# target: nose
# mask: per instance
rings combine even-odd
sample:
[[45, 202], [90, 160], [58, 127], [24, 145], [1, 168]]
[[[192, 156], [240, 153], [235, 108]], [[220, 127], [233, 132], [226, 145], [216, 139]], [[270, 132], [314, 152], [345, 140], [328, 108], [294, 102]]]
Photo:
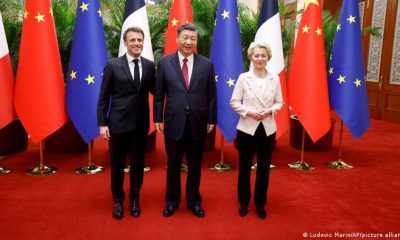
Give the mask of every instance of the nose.
[[193, 43], [193, 39], [189, 38], [186, 40], [187, 45], [188, 44], [192, 44]]

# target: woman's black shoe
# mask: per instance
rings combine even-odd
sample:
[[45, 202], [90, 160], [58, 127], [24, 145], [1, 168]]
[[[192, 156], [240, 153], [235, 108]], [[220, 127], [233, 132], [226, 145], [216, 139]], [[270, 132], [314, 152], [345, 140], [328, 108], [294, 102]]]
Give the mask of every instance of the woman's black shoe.
[[241, 205], [239, 209], [239, 215], [242, 217], [246, 216], [248, 212], [248, 207], [243, 205]]

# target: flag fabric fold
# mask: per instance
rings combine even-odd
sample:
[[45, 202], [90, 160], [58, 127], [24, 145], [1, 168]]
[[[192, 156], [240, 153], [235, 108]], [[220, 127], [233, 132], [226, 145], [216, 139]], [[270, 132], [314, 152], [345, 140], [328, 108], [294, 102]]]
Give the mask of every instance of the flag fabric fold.
[[182, 24], [189, 23], [193, 23], [193, 15], [190, 0], [176, 0], [172, 1], [170, 13], [168, 22], [168, 26], [166, 32], [166, 41], [165, 45], [164, 54], [165, 55], [172, 53], [176, 51], [178, 47], [176, 42], [176, 38], [177, 30]]
[[318, 140], [328, 132], [331, 126], [330, 113], [327, 78], [324, 50], [324, 37], [323, 32], [321, 2], [320, 0], [305, 0], [305, 6], [300, 23], [291, 64], [288, 85], [288, 90], [289, 102], [294, 113], [296, 114], [302, 125], [314, 142]]
[[99, 0], [79, 0], [77, 7], [76, 20], [73, 38], [69, 68], [67, 76], [67, 87], [66, 100], [67, 110], [72, 122], [85, 142], [89, 142], [99, 135], [99, 130], [97, 124], [97, 103], [101, 84], [103, 69], [107, 62], [107, 49], [103, 25], [102, 13]]
[[337, 29], [332, 49], [332, 55], [328, 69], [328, 80], [330, 101], [332, 106], [338, 114], [352, 134], [357, 139], [369, 128], [370, 122], [366, 84], [364, 76], [363, 53], [361, 41], [361, 30], [358, 1], [352, 0], [344, 0], [341, 11]]
[[12, 67], [6, 37], [1, 14], [0, 12], [0, 87], [1, 91], [0, 98], [0, 129], [7, 125], [16, 118], [14, 107], [14, 103], [13, 99], [14, 95], [14, 79]]
[[126, 53], [126, 48], [124, 44], [123, 35], [127, 28], [134, 26], [140, 27], [144, 32], [144, 41], [143, 50], [141, 54], [144, 57], [152, 61], [154, 61], [150, 32], [146, 7], [144, 0], [126, 0], [124, 14], [124, 18], [122, 27], [121, 32], [121, 36], [119, 50], [119, 57]]
[[67, 117], [65, 106], [65, 93], [62, 69], [51, 4], [50, 0], [26, 0], [20, 47], [14, 98], [16, 111], [24, 127], [34, 142], [39, 142], [57, 130], [66, 123]]
[[237, 131], [236, 126], [240, 116], [230, 108], [230, 101], [234, 87], [238, 77], [243, 71], [242, 53], [240, 31], [238, 17], [237, 0], [225, 0], [219, 2], [216, 17], [216, 24], [214, 28], [210, 57], [213, 63], [217, 82], [217, 97], [218, 107], [217, 124], [223, 135], [228, 141], [232, 141], [236, 136]]
[[277, 126], [277, 138], [283, 135], [289, 128], [289, 113], [288, 106], [287, 91], [286, 72], [285, 67], [281, 32], [280, 17], [278, 9], [278, 0], [263, 0], [260, 11], [260, 15], [256, 34], [255, 41], [259, 41], [266, 42], [270, 46], [272, 54], [272, 58], [267, 65], [267, 71], [279, 75], [284, 104], [283, 108], [279, 111], [275, 118]]

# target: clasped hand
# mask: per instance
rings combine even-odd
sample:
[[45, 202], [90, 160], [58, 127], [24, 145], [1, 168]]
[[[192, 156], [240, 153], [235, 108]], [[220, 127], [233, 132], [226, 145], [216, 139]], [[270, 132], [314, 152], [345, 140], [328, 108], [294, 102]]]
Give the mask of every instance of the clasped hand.
[[271, 115], [272, 115], [272, 110], [270, 109], [265, 109], [267, 110], [255, 111], [251, 111], [251, 110], [246, 114], [249, 116], [257, 120], [262, 120], [267, 117]]

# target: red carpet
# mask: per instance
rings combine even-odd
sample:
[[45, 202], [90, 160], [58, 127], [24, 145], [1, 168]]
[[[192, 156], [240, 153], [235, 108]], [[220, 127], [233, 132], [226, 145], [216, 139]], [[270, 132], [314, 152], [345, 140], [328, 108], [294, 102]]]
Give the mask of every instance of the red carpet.
[[[58, 167], [59, 171], [53, 175], [36, 177], [26, 175], [24, 171], [38, 164], [39, 158], [38, 145], [31, 145], [27, 151], [0, 160], [0, 166], [10, 168], [13, 172], [0, 177], [0, 239], [303, 239], [303, 233], [309, 234], [308, 238], [317, 238], [321, 234], [330, 234], [329, 239], [361, 239], [361, 237], [338, 238], [334, 234], [384, 234], [396, 234], [400, 238], [400, 169], [399, 152], [400, 146], [400, 126], [382, 121], [372, 120], [371, 127], [366, 134], [356, 141], [345, 130], [342, 159], [355, 167], [351, 170], [338, 170], [327, 168], [324, 164], [338, 158], [338, 123], [336, 123], [333, 150], [325, 152], [305, 152], [305, 160], [316, 167], [315, 171], [306, 172], [294, 170], [287, 167], [287, 163], [293, 162], [299, 159], [300, 151], [290, 147], [288, 134], [278, 141], [273, 161], [277, 168], [271, 171], [271, 178], [267, 210], [269, 215], [264, 221], [257, 218], [253, 204], [246, 218], [239, 217], [236, 193], [237, 170], [229, 173], [218, 173], [208, 170], [206, 166], [218, 162], [220, 151], [206, 152], [205, 157], [201, 189], [206, 216], [204, 219], [197, 218], [186, 209], [184, 196], [181, 206], [174, 216], [167, 218], [161, 217], [164, 204], [165, 180], [165, 156], [162, 137], [158, 136], [157, 150], [147, 154], [147, 164], [152, 169], [145, 176], [141, 199], [142, 213], [140, 218], [132, 218], [127, 210], [129, 203], [125, 201], [125, 216], [123, 220], [114, 220], [111, 216], [112, 203], [110, 191], [110, 176], [107, 144], [101, 139], [96, 140], [93, 152], [93, 161], [106, 167], [105, 173], [90, 176], [74, 174], [74, 169], [87, 163], [87, 154], [67, 155], [45, 154], [45, 165]], [[225, 161], [237, 165], [237, 154], [232, 144], [226, 144]], [[185, 183], [186, 175], [181, 179]]]

